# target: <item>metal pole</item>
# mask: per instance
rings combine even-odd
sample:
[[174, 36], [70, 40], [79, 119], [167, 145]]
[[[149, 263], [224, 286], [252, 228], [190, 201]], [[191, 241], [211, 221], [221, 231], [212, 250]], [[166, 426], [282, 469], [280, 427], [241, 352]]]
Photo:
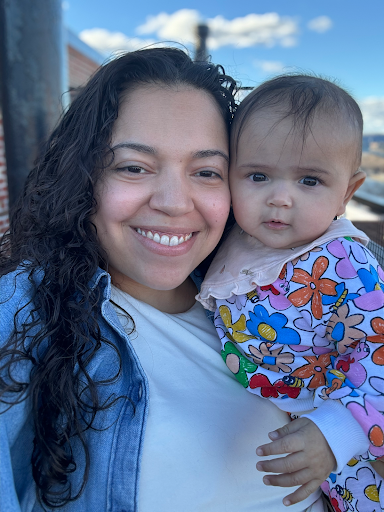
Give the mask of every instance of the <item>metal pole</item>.
[[197, 41], [195, 55], [195, 62], [203, 62], [208, 60], [207, 48], [206, 47], [206, 42], [209, 32], [209, 27], [205, 24], [199, 24], [197, 27]]
[[39, 147], [56, 123], [61, 112], [62, 78], [62, 13], [60, 0], [0, 0], [0, 65], [1, 103], [3, 115], [4, 136], [10, 206], [14, 204], [21, 192], [26, 178], [38, 153]]

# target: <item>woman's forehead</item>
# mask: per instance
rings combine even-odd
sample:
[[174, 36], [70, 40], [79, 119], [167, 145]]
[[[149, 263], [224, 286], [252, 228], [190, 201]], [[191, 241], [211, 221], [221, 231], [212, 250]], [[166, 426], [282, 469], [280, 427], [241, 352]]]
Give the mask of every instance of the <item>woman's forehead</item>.
[[227, 133], [225, 123], [214, 98], [205, 91], [186, 86], [170, 87], [157, 85], [147, 85], [130, 91], [122, 100], [118, 116], [115, 122], [112, 134], [112, 146], [128, 141], [135, 142], [150, 146], [156, 145], [169, 144], [173, 139], [183, 146], [196, 144], [200, 150], [205, 147], [209, 148], [216, 145], [227, 147]]

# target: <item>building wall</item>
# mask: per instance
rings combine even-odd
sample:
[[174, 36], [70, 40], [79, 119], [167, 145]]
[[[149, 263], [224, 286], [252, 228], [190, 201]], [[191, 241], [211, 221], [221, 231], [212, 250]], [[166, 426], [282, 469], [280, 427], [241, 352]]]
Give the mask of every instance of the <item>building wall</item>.
[[[76, 93], [76, 89], [85, 84], [89, 78], [98, 68], [103, 60], [101, 56], [97, 56], [94, 51], [88, 47], [73, 34], [68, 34], [69, 40], [67, 47], [68, 77], [69, 87], [72, 99]], [[0, 109], [0, 236], [9, 228], [8, 202], [8, 197], [7, 174], [4, 143], [2, 117]], [[95, 58], [94, 61], [90, 56]]]
[[85, 84], [91, 75], [98, 69], [99, 65], [86, 56], [82, 54], [76, 49], [71, 46], [68, 46], [68, 60], [69, 82], [70, 88], [77, 88]]

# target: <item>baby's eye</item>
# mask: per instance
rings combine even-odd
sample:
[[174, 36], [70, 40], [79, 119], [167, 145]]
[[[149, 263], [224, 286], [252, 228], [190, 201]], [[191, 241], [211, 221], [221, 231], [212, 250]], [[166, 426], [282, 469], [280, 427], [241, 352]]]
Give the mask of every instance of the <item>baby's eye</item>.
[[252, 173], [254, 174], [250, 175], [250, 179], [255, 182], [260, 182], [267, 181], [267, 177], [263, 174], [259, 173]]
[[321, 182], [318, 180], [320, 179], [308, 176], [303, 178], [298, 182], [308, 186], [315, 186]]

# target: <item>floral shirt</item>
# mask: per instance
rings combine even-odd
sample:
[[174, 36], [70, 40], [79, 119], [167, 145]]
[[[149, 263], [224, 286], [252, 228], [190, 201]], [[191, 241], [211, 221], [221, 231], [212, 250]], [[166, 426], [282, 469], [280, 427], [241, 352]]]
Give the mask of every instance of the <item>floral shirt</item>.
[[[317, 408], [329, 400], [340, 401], [360, 424], [370, 443], [367, 458], [374, 459], [384, 455], [384, 273], [370, 251], [349, 236], [332, 237], [333, 233], [341, 230], [351, 234], [355, 228], [344, 219], [342, 224], [333, 227], [330, 232], [313, 243], [301, 254], [288, 261], [286, 255], [282, 258], [278, 278], [269, 284], [253, 279], [253, 288], [244, 293], [232, 293], [224, 297], [219, 284], [215, 295], [215, 288], [208, 276], [208, 282], [199, 297], [207, 305], [213, 296], [216, 300], [215, 324], [222, 343], [222, 357], [241, 384], [251, 392], [274, 401], [283, 410], [294, 412]], [[227, 291], [231, 264], [222, 272]], [[235, 277], [231, 285], [233, 290], [244, 288]], [[221, 266], [227, 252], [224, 246], [219, 258]], [[231, 235], [224, 245], [232, 246]], [[362, 239], [361, 233], [356, 230], [355, 237]], [[215, 278], [220, 284], [219, 269]]]

